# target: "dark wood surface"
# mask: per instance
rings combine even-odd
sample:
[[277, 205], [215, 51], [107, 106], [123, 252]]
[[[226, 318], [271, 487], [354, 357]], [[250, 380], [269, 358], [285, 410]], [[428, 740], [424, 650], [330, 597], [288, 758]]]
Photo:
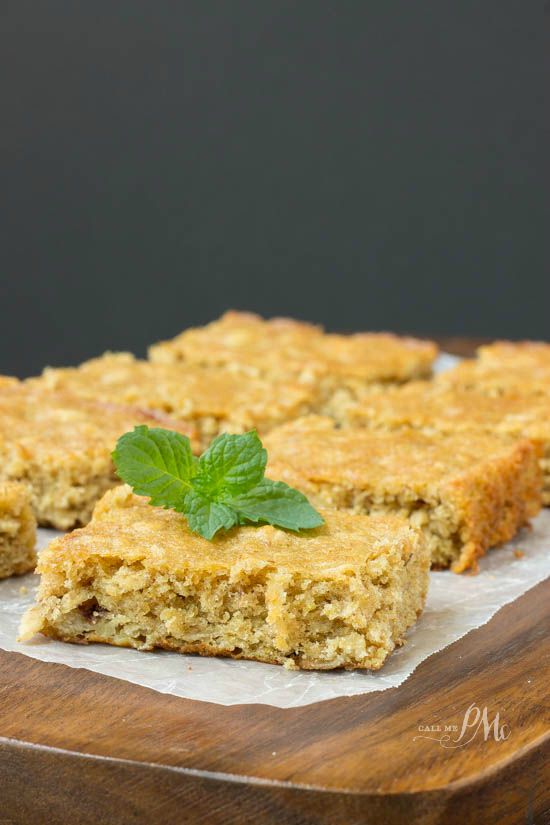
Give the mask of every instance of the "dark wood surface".
[[[171, 697], [112, 678], [0, 651], [0, 824], [111, 825], [183, 823], [309, 825], [391, 825], [395, 823], [458, 824], [550, 823], [550, 581], [546, 581], [500, 611], [490, 622], [429, 659], [399, 688], [287, 710], [258, 705], [227, 707]], [[418, 738], [420, 725], [460, 725], [471, 704], [487, 709], [489, 722], [498, 714], [507, 738], [495, 742], [492, 728], [486, 739], [482, 727], [467, 745], [473, 730], [461, 740], [461, 747], [445, 748], [436, 741]]]
[[436, 339], [442, 351], [448, 352], [463, 357], [471, 357], [475, 356], [476, 350], [479, 346], [489, 343], [491, 339], [487, 338], [463, 338], [454, 336], [440, 337]]

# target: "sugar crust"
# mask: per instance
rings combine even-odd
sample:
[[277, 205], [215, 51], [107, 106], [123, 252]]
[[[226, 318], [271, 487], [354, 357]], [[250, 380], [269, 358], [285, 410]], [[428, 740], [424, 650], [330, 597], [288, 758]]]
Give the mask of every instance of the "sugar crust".
[[86, 642], [97, 641], [148, 649], [152, 647], [260, 660], [303, 668], [379, 668], [423, 609], [428, 583], [429, 555], [421, 533], [396, 516], [369, 518], [334, 512], [325, 513], [326, 525], [299, 535], [268, 526], [236, 528], [210, 542], [190, 532], [183, 517], [173, 511], [154, 508], [122, 486], [108, 493], [97, 506], [90, 525], [56, 540], [41, 554], [38, 570], [42, 577], [37, 603], [25, 617], [21, 631], [24, 638], [38, 631], [67, 641]]

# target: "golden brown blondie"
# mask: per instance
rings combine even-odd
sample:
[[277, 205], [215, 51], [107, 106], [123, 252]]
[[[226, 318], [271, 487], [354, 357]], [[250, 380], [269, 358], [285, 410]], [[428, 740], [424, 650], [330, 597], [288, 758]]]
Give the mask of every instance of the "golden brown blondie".
[[150, 360], [161, 363], [179, 363], [222, 368], [229, 371], [272, 379], [313, 381], [323, 394], [324, 401], [330, 405], [335, 395], [341, 403], [341, 396], [355, 398], [374, 388], [393, 383], [401, 383], [430, 375], [437, 348], [434, 343], [385, 333], [362, 333], [350, 335], [326, 334], [320, 326], [285, 318], [266, 320], [255, 314], [231, 311], [204, 327], [188, 329], [173, 339], [152, 346], [149, 351]]
[[550, 398], [550, 366], [537, 364], [533, 364], [529, 366], [515, 363], [498, 365], [490, 361], [472, 360], [465, 360], [452, 369], [438, 375], [434, 382], [439, 387], [450, 387], [458, 390], [473, 391], [492, 396], [502, 396], [509, 395], [516, 396]]
[[106, 490], [119, 482], [110, 457], [118, 438], [136, 425], [145, 423], [151, 426], [163, 426], [192, 435], [187, 428], [165, 417], [150, 415], [137, 409], [93, 402], [62, 392], [45, 392], [16, 381], [0, 386], [0, 481], [15, 480], [24, 483], [30, 491], [33, 510], [39, 524], [64, 529], [87, 522], [97, 501]]
[[434, 566], [461, 572], [476, 565], [476, 560], [491, 547], [512, 538], [520, 527], [539, 511], [541, 504], [541, 477], [537, 450], [532, 442], [474, 432], [428, 435], [411, 429], [394, 432], [339, 429], [331, 419], [311, 416], [276, 429], [264, 441], [269, 456], [267, 474], [282, 480], [305, 493], [314, 505], [341, 509], [356, 513], [394, 513], [409, 519], [411, 524], [422, 529], [426, 537]]
[[478, 348], [477, 353], [479, 360], [484, 364], [505, 367], [544, 367], [550, 370], [550, 343], [538, 341], [496, 341], [491, 344], [485, 345]]
[[175, 364], [155, 364], [137, 359], [129, 353], [107, 353], [74, 368], [47, 368], [39, 379], [30, 379], [29, 384], [44, 389], [66, 390], [83, 397], [112, 402], [134, 405], [142, 409], [162, 412], [198, 431], [202, 448], [206, 447], [213, 438], [222, 432], [241, 433], [254, 428], [261, 434], [280, 424], [316, 409], [319, 396], [317, 388], [312, 384], [301, 384], [296, 381], [269, 382], [261, 378], [239, 376], [220, 370], [208, 370], [194, 366], [185, 367]]
[[34, 569], [36, 562], [36, 522], [31, 507], [29, 489], [24, 485], [13, 482], [0, 482], [0, 580], [9, 576], [24, 574]]
[[502, 434], [518, 438], [529, 438], [539, 447], [543, 482], [543, 503], [550, 506], [550, 398], [506, 395], [493, 397], [474, 392], [441, 387], [431, 382], [414, 382], [403, 387], [364, 399], [359, 403], [347, 408], [343, 421], [351, 427], [367, 427], [371, 429], [392, 430], [410, 427], [428, 433], [455, 433], [475, 431], [491, 434]]
[[159, 647], [182, 652], [243, 658], [307, 669], [358, 668], [378, 669], [422, 611], [428, 584], [429, 555], [421, 533], [396, 516], [371, 518], [333, 512], [325, 513], [326, 524], [298, 535], [268, 526], [235, 528], [210, 542], [189, 531], [184, 517], [174, 511], [151, 507], [145, 499], [133, 495], [127, 487], [118, 487], [100, 500], [90, 525], [52, 542], [39, 559], [41, 582], [36, 605], [26, 614], [20, 631], [24, 639], [38, 632], [69, 642], [100, 642], [145, 650]]

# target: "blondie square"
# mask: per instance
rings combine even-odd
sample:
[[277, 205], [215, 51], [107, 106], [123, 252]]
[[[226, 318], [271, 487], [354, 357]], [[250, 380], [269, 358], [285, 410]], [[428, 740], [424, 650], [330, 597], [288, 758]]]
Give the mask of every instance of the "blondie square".
[[550, 398], [507, 395], [492, 397], [475, 392], [449, 388], [442, 388], [432, 382], [414, 382], [401, 388], [367, 398], [346, 410], [344, 423], [353, 427], [367, 427], [371, 429], [392, 430], [410, 427], [428, 433], [444, 433], [449, 434], [473, 431], [490, 434], [504, 434], [518, 439], [527, 438], [534, 442], [539, 450], [543, 484], [542, 498], [545, 505], [550, 505]]
[[280, 424], [316, 409], [319, 397], [318, 389], [312, 384], [301, 384], [296, 381], [269, 382], [262, 378], [236, 375], [222, 370], [206, 370], [202, 367], [173, 364], [155, 364], [137, 359], [129, 353], [107, 353], [73, 368], [47, 368], [39, 379], [30, 379], [30, 384], [45, 389], [66, 390], [83, 397], [115, 403], [134, 405], [144, 410], [159, 411], [196, 429], [200, 438], [200, 447], [205, 448], [213, 438], [223, 432], [240, 433], [255, 428], [261, 435]]
[[136, 425], [145, 423], [151, 426], [165, 426], [192, 435], [187, 429], [165, 417], [149, 415], [137, 409], [93, 402], [62, 392], [45, 392], [16, 381], [0, 385], [0, 481], [20, 481], [30, 490], [32, 507], [39, 524], [64, 530], [89, 521], [95, 503], [107, 489], [119, 483], [111, 459], [111, 453], [119, 437]]
[[429, 376], [438, 350], [434, 343], [385, 333], [364, 333], [349, 335], [326, 334], [321, 327], [295, 320], [280, 318], [265, 320], [251, 313], [229, 312], [205, 327], [188, 329], [170, 341], [162, 342], [150, 348], [149, 357], [154, 362], [187, 364], [214, 367], [269, 379], [311, 381], [319, 388], [329, 411], [333, 402], [341, 403], [343, 399], [357, 397], [380, 386]]
[[515, 362], [508, 364], [497, 364], [492, 361], [478, 360], [465, 360], [452, 369], [438, 375], [434, 382], [438, 387], [451, 387], [458, 390], [473, 391], [492, 396], [517, 396], [550, 398], [550, 365], [542, 364], [521, 365]]
[[394, 515], [371, 518], [335, 512], [325, 512], [326, 524], [298, 535], [268, 526], [235, 528], [210, 542], [189, 531], [184, 517], [174, 511], [151, 507], [145, 499], [133, 495], [126, 486], [108, 492], [97, 506], [90, 525], [53, 541], [40, 557], [38, 569], [42, 577], [36, 604], [24, 617], [21, 633], [23, 640], [38, 632], [69, 642], [98, 642], [147, 650], [158, 647], [181, 652], [251, 659], [305, 669], [362, 668], [378, 670], [422, 611], [428, 586], [429, 554], [421, 533]]
[[23, 574], [34, 569], [36, 562], [36, 522], [30, 504], [30, 495], [27, 487], [21, 484], [0, 482], [0, 580], [9, 576]]
[[485, 345], [478, 348], [477, 353], [479, 360], [484, 364], [505, 367], [544, 367], [550, 370], [550, 343], [538, 341], [496, 341], [491, 344]]
[[314, 505], [342, 509], [353, 513], [374, 514], [395, 514], [408, 518], [411, 524], [424, 530], [434, 566], [460, 572], [476, 566], [476, 560], [491, 547], [512, 538], [520, 527], [539, 511], [541, 504], [541, 479], [537, 448], [532, 442], [474, 432], [430, 435], [411, 430], [393, 432], [341, 429], [330, 419], [312, 416], [281, 427], [271, 433], [264, 442], [269, 458], [266, 473], [303, 491]]

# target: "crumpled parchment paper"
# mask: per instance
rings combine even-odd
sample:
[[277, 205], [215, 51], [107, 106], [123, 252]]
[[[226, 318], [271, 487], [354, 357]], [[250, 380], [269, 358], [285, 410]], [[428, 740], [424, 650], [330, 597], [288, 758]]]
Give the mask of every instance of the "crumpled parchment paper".
[[[38, 637], [31, 642], [20, 644], [16, 640], [20, 616], [32, 602], [38, 577], [31, 575], [0, 581], [0, 648], [42, 660], [87, 669], [142, 685], [164, 693], [227, 705], [246, 703], [261, 703], [283, 708], [294, 707], [343, 696], [348, 696], [400, 686], [423, 660], [485, 623], [502, 607], [550, 575], [550, 509], [546, 510], [533, 521], [533, 531], [524, 531], [512, 544], [492, 551], [481, 560], [478, 575], [457, 575], [446, 571], [432, 573], [426, 609], [415, 627], [409, 631], [406, 645], [394, 652], [380, 672], [299, 672], [260, 663], [190, 656], [167, 652], [142, 652], [100, 645], [77, 646]], [[56, 533], [40, 529], [40, 543], [43, 547]], [[518, 559], [514, 550], [520, 550], [525, 554]]]
[[[524, 531], [506, 547], [492, 551], [481, 560], [479, 575], [458, 575], [448, 572], [432, 572], [426, 608], [416, 626], [409, 631], [406, 645], [394, 652], [380, 672], [311, 672], [287, 671], [282, 667], [250, 662], [182, 655], [168, 652], [142, 652], [100, 645], [77, 646], [38, 637], [31, 642], [21, 644], [16, 641], [20, 617], [33, 600], [38, 577], [31, 575], [0, 581], [0, 648], [20, 653], [47, 662], [60, 663], [71, 667], [84, 668], [177, 696], [227, 705], [253, 703], [267, 704], [282, 708], [297, 707], [324, 700], [382, 690], [401, 685], [423, 660], [486, 623], [501, 608], [550, 575], [550, 509], [545, 509], [533, 522], [533, 531]], [[56, 535], [55, 531], [39, 530], [39, 548]], [[455, 359], [444, 355], [437, 365], [441, 368], [451, 366]]]

